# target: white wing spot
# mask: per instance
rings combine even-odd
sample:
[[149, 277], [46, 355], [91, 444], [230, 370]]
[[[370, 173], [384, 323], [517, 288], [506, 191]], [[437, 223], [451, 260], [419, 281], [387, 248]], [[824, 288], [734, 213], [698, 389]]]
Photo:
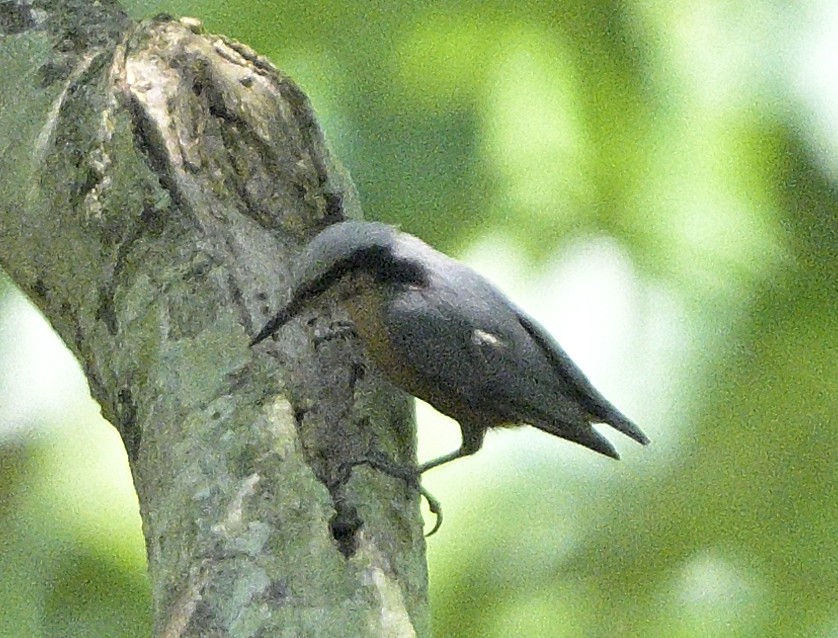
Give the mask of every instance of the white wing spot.
[[472, 334], [472, 341], [476, 346], [487, 345], [498, 347], [504, 345], [500, 338], [493, 334], [479, 329], [475, 329]]

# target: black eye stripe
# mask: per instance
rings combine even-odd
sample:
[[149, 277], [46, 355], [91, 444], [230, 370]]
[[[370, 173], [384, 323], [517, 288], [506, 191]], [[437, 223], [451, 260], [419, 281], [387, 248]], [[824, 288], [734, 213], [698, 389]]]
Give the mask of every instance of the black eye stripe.
[[418, 263], [396, 258], [390, 251], [383, 251], [371, 256], [372, 273], [378, 282], [385, 283], [396, 283], [412, 285], [427, 285], [427, 275], [425, 269]]
[[329, 270], [315, 279], [303, 290], [299, 291], [302, 297], [309, 298], [315, 297], [321, 294], [345, 276], [354, 273], [367, 273], [373, 277], [377, 283], [390, 284], [398, 284], [422, 286], [427, 285], [427, 274], [425, 270], [420, 264], [395, 257], [389, 248], [375, 246], [355, 253], [349, 257], [336, 262]]

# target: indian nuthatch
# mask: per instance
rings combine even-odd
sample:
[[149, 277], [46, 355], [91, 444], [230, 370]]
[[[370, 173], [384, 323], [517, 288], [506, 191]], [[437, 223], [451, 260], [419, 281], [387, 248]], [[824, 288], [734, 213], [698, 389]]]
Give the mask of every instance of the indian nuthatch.
[[515, 305], [479, 274], [427, 245], [419, 239], [380, 222], [346, 221], [328, 226], [309, 243], [301, 258], [298, 276], [288, 304], [266, 324], [250, 345], [262, 341], [325, 293], [334, 294], [347, 311], [374, 362], [396, 386], [424, 400], [459, 422], [463, 438], [459, 449], [419, 466], [419, 472], [479, 451], [488, 428], [526, 423], [616, 459], [617, 451], [591, 424], [606, 423], [643, 445], [649, 442], [643, 432], [602, 396], [545, 329]]

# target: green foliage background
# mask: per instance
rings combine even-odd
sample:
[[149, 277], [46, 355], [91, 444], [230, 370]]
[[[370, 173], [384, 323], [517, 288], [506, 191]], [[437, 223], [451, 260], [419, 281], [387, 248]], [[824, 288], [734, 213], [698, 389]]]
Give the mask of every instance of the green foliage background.
[[[628, 345], [611, 367], [612, 391], [655, 441], [645, 450], [617, 440], [626, 458], [617, 465], [545, 438], [503, 432], [479, 456], [429, 474], [426, 484], [446, 505], [447, 523], [430, 544], [434, 624], [437, 636], [838, 636], [838, 453], [838, 82], [838, 14], [829, 2], [427, 2], [135, 2], [124, 3], [135, 18], [162, 12], [200, 17], [208, 30], [228, 34], [270, 57], [308, 91], [337, 154], [349, 168], [361, 192], [368, 218], [394, 222], [453, 254], [492, 238], [524, 258], [524, 278], [546, 288], [556, 254], [617, 255], [625, 274], [619, 297], [627, 301]], [[28, 325], [10, 283], [0, 283], [0, 596], [0, 636], [146, 636], [151, 629], [140, 525], [119, 440], [90, 405], [46, 395], [23, 401], [17, 364]], [[614, 300], [593, 291], [582, 301], [598, 315], [615, 312]], [[86, 388], [73, 381], [64, 394], [84, 398]]]

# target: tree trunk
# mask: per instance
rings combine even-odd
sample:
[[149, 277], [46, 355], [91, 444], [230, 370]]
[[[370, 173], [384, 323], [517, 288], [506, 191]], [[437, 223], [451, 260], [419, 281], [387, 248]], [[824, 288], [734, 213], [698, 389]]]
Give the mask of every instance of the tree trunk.
[[197, 21], [160, 18], [135, 26], [112, 1], [35, 0], [0, 3], [0, 173], [0, 264], [39, 307], [83, 365], [94, 397], [125, 443], [141, 508], [153, 594], [156, 636], [428, 636], [425, 548], [416, 489], [362, 463], [372, 452], [404, 465], [415, 463], [415, 438], [409, 399], [380, 379], [355, 338], [329, 330], [341, 313], [332, 307], [308, 312], [280, 332], [278, 341], [250, 350], [247, 340], [286, 299], [293, 254], [313, 233], [330, 223], [361, 214], [350, 178], [330, 156], [307, 98], [293, 83], [247, 47], [203, 32]]

